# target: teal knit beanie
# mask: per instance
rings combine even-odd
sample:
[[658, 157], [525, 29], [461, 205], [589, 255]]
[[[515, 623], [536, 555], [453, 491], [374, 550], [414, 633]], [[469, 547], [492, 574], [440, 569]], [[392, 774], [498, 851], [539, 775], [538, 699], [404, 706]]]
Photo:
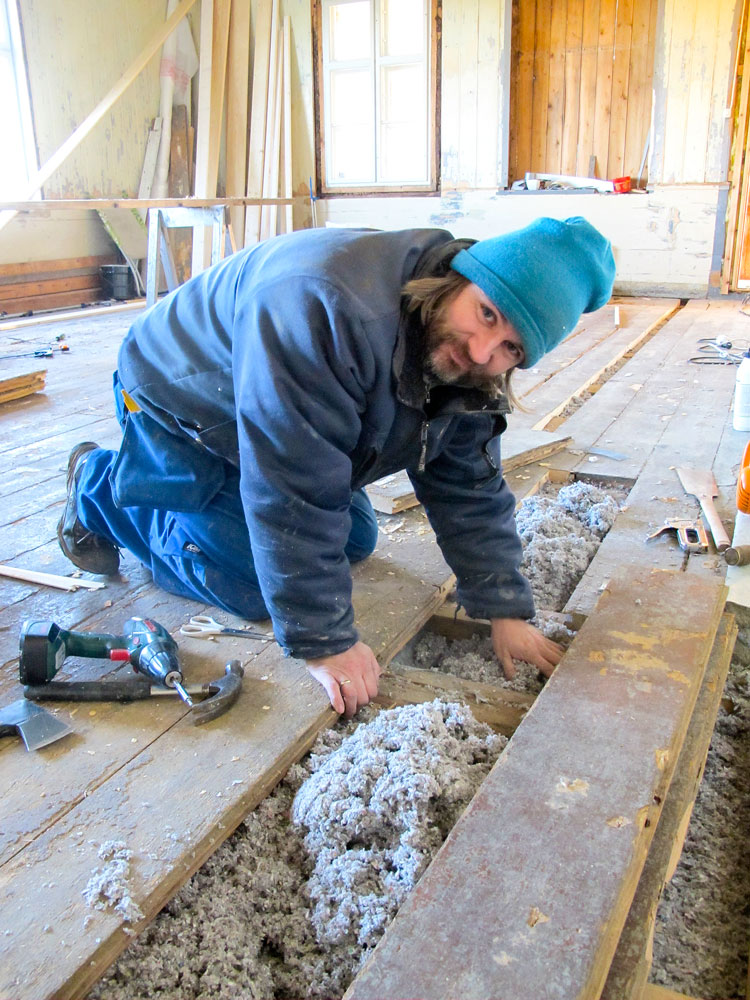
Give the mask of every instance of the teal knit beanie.
[[451, 263], [452, 267], [482, 289], [518, 332], [524, 346], [525, 358], [520, 368], [532, 367], [574, 329], [582, 313], [593, 311], [603, 306], [610, 298], [615, 274], [615, 265], [610, 243], [589, 223], [580, 216], [561, 221], [542, 217], [522, 229], [480, 241], [455, 255]]

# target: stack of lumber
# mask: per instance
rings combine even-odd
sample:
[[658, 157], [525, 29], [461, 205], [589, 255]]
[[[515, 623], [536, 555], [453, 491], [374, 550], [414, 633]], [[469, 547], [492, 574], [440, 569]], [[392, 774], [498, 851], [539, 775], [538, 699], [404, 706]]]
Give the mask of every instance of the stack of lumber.
[[68, 306], [76, 306], [101, 300], [104, 296], [102, 291], [99, 270], [101, 266], [119, 262], [119, 257], [109, 255], [73, 258], [0, 265], [0, 314], [13, 315]]
[[45, 389], [46, 369], [41, 369], [12, 376], [0, 378], [0, 404], [22, 398]]

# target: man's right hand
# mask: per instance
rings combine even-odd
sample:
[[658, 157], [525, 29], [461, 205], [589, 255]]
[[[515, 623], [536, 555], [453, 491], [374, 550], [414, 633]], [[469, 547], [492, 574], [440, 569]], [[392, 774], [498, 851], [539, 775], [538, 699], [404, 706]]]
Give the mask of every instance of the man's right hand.
[[311, 674], [324, 688], [335, 711], [349, 719], [363, 706], [367, 704], [376, 696], [381, 669], [370, 647], [359, 641], [346, 651], [330, 656], [306, 660], [307, 667]]

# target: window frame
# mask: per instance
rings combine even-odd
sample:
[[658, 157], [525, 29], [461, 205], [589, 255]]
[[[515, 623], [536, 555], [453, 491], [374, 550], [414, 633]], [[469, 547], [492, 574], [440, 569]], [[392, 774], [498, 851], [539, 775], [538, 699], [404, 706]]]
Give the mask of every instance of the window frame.
[[[0, 0], [2, 6], [0, 17], [4, 19], [8, 34], [8, 47], [3, 46], [0, 57], [10, 64], [15, 85], [13, 100], [16, 106], [18, 126], [20, 135], [20, 148], [16, 151], [23, 159], [24, 179], [19, 183], [23, 186], [12, 195], [20, 198], [24, 188], [38, 169], [38, 153], [36, 145], [22, 32], [18, 8], [15, 0]], [[35, 197], [41, 197], [38, 192]]]
[[[324, 0], [312, 0], [312, 35], [313, 57], [315, 157], [316, 169], [316, 193], [318, 197], [357, 196], [375, 194], [435, 194], [439, 189], [440, 137], [438, 121], [440, 70], [441, 0], [428, 0], [429, 39], [428, 50], [428, 111], [427, 134], [429, 145], [427, 152], [428, 181], [421, 183], [373, 183], [331, 185], [326, 182], [326, 149], [328, 132], [324, 105], [323, 10]], [[376, 93], [375, 105], [379, 104], [379, 97]], [[377, 121], [374, 130], [377, 138], [378, 126]], [[380, 0], [369, 0], [374, 4]]]

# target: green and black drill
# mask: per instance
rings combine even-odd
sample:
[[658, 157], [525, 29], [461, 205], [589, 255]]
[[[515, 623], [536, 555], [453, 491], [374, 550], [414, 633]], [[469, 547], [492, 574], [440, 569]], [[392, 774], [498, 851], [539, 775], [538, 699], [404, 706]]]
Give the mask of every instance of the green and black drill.
[[[183, 677], [177, 654], [177, 645], [164, 627], [151, 619], [133, 617], [126, 622], [121, 635], [84, 633], [63, 629], [53, 622], [28, 620], [22, 626], [19, 651], [19, 673], [21, 683], [28, 686], [49, 685], [67, 657], [107, 658], [113, 661], [126, 661], [131, 663], [135, 671], [164, 687], [174, 689], [188, 706], [193, 707], [193, 701], [183, 685]], [[88, 681], [64, 686], [76, 700], [86, 700], [85, 692]], [[73, 689], [81, 689], [76, 698]]]

